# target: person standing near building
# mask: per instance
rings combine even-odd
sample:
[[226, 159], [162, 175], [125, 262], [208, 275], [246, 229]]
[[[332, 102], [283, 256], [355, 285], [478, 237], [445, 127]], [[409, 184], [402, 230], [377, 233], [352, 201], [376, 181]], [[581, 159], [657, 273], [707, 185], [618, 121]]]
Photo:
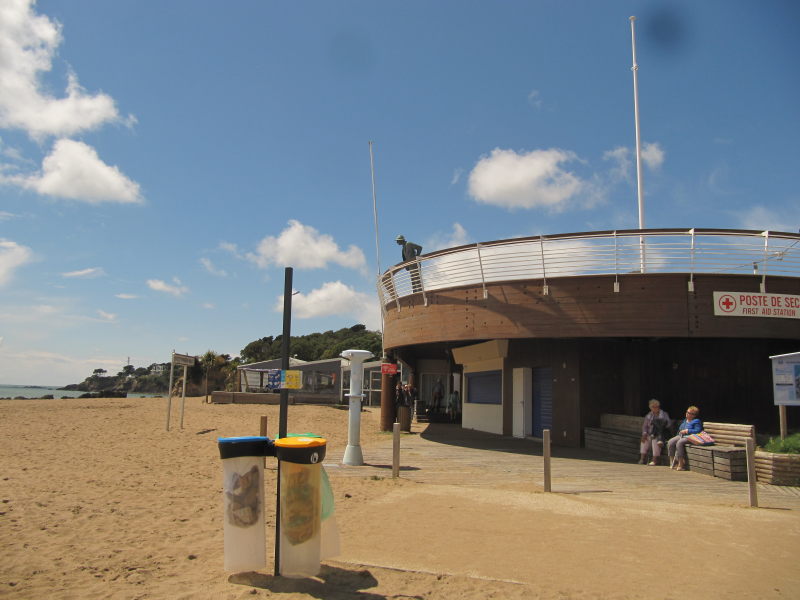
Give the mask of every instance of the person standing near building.
[[402, 256], [403, 262], [415, 261], [405, 267], [410, 272], [413, 294], [422, 291], [420, 272], [418, 264], [415, 259], [421, 254], [422, 246], [408, 241], [407, 242], [403, 235], [398, 235], [396, 239], [396, 243], [402, 246]]
[[432, 390], [432, 397], [433, 395], [432, 403], [431, 412], [438, 413], [442, 407], [443, 409], [442, 403], [444, 396], [444, 387], [442, 383], [441, 378], [437, 378]]
[[658, 465], [662, 450], [665, 444], [669, 427], [669, 416], [665, 411], [660, 408], [660, 402], [655, 399], [651, 399], [648, 404], [650, 411], [643, 419], [642, 432], [640, 443], [640, 457], [639, 464], [645, 464], [648, 452], [652, 449], [652, 458], [648, 465], [653, 466]]

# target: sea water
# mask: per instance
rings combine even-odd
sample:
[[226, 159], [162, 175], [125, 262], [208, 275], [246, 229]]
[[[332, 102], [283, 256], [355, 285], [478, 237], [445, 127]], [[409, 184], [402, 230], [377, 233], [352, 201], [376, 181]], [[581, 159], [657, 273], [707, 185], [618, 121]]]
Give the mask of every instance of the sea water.
[[[30, 399], [41, 398], [46, 395], [51, 395], [55, 398], [60, 398], [67, 397], [76, 398], [86, 392], [75, 390], [61, 390], [56, 387], [48, 386], [30, 386], [20, 385], [0, 384], [0, 398], [11, 398], [22, 397]], [[128, 393], [128, 397], [151, 397], [159, 394], [147, 393], [132, 393]], [[164, 395], [167, 395], [165, 390]]]

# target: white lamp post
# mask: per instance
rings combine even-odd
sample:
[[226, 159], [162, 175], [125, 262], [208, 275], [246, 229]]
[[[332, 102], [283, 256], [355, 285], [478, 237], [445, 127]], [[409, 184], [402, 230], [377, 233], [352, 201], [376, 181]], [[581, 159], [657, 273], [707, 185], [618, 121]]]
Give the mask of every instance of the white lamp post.
[[363, 370], [363, 363], [374, 356], [371, 352], [364, 350], [344, 350], [340, 356], [351, 361], [350, 393], [346, 396], [350, 398], [349, 409], [349, 419], [348, 442], [342, 462], [347, 465], [360, 466], [364, 464], [360, 441], [361, 400], [364, 396], [362, 392]]

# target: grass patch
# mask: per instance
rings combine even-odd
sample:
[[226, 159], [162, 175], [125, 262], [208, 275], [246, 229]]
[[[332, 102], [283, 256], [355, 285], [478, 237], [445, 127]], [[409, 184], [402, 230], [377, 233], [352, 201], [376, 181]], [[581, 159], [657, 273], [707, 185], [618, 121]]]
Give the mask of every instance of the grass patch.
[[765, 444], [763, 449], [768, 452], [777, 453], [800, 454], [800, 432], [787, 436], [783, 441], [779, 438], [772, 438]]

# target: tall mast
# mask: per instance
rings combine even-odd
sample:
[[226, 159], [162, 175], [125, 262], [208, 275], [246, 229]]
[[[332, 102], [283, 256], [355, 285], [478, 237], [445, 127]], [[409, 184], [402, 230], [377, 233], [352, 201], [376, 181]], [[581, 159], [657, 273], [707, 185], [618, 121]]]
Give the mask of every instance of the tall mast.
[[[632, 56], [632, 63], [634, 102], [635, 130], [636, 154], [637, 182], [638, 214], [638, 223], [640, 231], [645, 228], [643, 182], [641, 158], [641, 141], [638, 96], [638, 71], [639, 67], [636, 59], [635, 16], [629, 17], [631, 28]], [[645, 273], [645, 245], [643, 235], [639, 237], [640, 248], [640, 271]]]

